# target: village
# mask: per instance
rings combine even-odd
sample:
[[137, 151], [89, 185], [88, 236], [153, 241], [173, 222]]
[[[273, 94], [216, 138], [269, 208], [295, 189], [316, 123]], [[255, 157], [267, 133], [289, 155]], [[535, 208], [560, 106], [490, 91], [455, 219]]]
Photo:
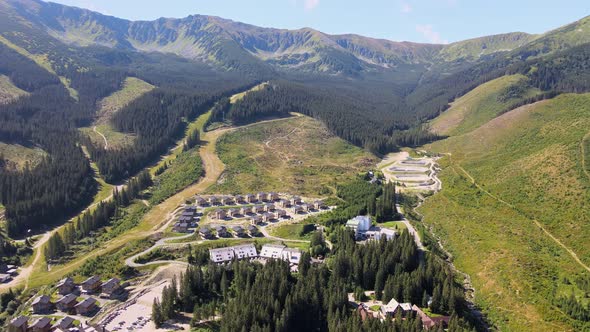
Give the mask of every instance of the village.
[[[248, 260], [264, 264], [270, 260], [283, 260], [289, 264], [291, 272], [297, 273], [304, 251], [300, 248], [287, 246], [276, 237], [269, 235], [268, 230], [274, 226], [285, 223], [302, 223], [308, 217], [330, 211], [336, 207], [326, 205], [323, 200], [276, 192], [260, 192], [255, 194], [233, 195], [196, 195], [176, 209], [171, 219], [167, 221], [170, 237], [161, 239], [151, 248], [127, 260], [134, 267], [146, 266], [151, 263], [136, 263], [137, 258], [160, 246], [167, 247], [167, 241], [187, 238], [197, 244], [212, 243], [212, 247], [208, 251], [210, 262], [217, 264], [230, 264], [237, 260]], [[151, 302], [159, 296], [165, 286], [170, 284], [170, 279], [164, 279], [155, 284], [122, 283], [118, 277], [104, 280], [96, 274], [77, 284], [70, 278], [65, 278], [51, 288], [32, 298], [28, 313], [14, 318], [9, 324], [11, 331], [27, 332], [32, 331], [84, 332], [103, 331], [157, 331], [150, 316]], [[365, 291], [363, 297], [357, 299], [353, 293], [348, 294], [350, 304], [363, 320], [369, 317], [383, 320], [389, 317], [405, 317], [411, 314], [420, 316], [425, 329], [448, 324], [449, 317], [429, 314], [415, 304], [399, 303], [395, 298], [385, 303], [375, 300], [374, 291]], [[353, 232], [356, 240], [360, 244], [383, 239], [394, 240], [400, 235], [400, 229], [377, 225], [371, 216], [359, 215], [347, 221], [344, 226]], [[433, 161], [418, 161], [407, 158], [394, 161], [396, 166], [386, 165], [390, 175], [400, 179], [394, 171], [421, 171], [416, 167], [436, 167]], [[259, 238], [267, 238], [277, 242], [265, 243], [258, 247], [252, 242], [240, 242]], [[398, 223], [407, 222], [408, 230], [416, 239], [418, 246], [422, 248], [419, 237], [408, 221], [404, 219]], [[219, 240], [236, 240], [236, 245], [219, 246], [215, 245]], [[177, 271], [188, 264], [183, 261], [170, 261]], [[166, 329], [185, 329], [188, 325], [169, 323]], [[7, 266], [6, 273], [16, 273], [14, 267]], [[312, 259], [313, 264], [322, 264], [324, 260]], [[430, 176], [437, 178], [434, 170]], [[434, 188], [430, 183], [426, 188]], [[405, 165], [403, 170], [396, 168]], [[388, 173], [383, 171], [386, 178]]]

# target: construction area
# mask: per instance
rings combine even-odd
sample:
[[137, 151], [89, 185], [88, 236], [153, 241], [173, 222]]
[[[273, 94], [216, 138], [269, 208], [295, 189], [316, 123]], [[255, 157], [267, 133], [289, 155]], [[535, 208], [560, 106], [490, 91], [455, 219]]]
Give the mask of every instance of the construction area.
[[437, 191], [441, 189], [441, 183], [437, 176], [440, 168], [435, 161], [439, 158], [426, 155], [425, 153], [418, 157], [411, 157], [409, 152], [403, 150], [402, 152], [388, 154], [384, 160], [377, 165], [379, 169], [387, 180], [396, 183], [400, 191], [405, 191], [409, 190], [418, 191]]

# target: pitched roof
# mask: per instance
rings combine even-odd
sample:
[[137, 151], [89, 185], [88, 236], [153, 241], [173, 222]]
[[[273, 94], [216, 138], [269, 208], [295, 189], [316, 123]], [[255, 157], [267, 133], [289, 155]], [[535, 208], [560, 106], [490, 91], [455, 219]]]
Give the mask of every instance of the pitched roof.
[[27, 323], [28, 321], [28, 317], [26, 316], [19, 316], [11, 320], [10, 324], [15, 327], [20, 327]]
[[46, 304], [51, 302], [51, 298], [49, 296], [45, 295], [41, 295], [36, 298], [35, 299], [32, 303], [32, 305], [41, 304]]
[[94, 284], [98, 282], [100, 282], [100, 277], [99, 277], [95, 275], [91, 277], [82, 282], [83, 286], [85, 284]]
[[87, 308], [91, 307], [96, 304], [96, 300], [94, 298], [90, 297], [88, 297], [81, 302], [76, 305], [76, 308], [80, 307]]
[[46, 327], [51, 323], [51, 319], [47, 317], [41, 317], [39, 318], [31, 324], [31, 327], [41, 329]]
[[57, 327], [62, 329], [66, 329], [72, 326], [75, 320], [71, 317], [67, 316], [59, 320], [55, 325]]
[[119, 286], [120, 282], [120, 279], [116, 278], [111, 278], [102, 284], [102, 287], [106, 287]]
[[61, 304], [68, 304], [76, 300], [77, 300], [77, 296], [73, 294], [67, 294], [59, 299], [56, 303]]
[[60, 287], [66, 285], [74, 285], [74, 282], [72, 278], [67, 277], [59, 281], [57, 285], [55, 286]]

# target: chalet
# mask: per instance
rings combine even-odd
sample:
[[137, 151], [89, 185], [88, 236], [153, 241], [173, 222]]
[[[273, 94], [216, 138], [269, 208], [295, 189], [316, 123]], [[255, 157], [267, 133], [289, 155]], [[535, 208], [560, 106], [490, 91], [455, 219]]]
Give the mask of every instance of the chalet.
[[74, 310], [76, 305], [78, 304], [77, 297], [76, 295], [70, 293], [60, 298], [56, 303], [57, 309], [63, 312], [70, 312]]
[[229, 196], [225, 196], [221, 198], [221, 203], [224, 205], [230, 205], [234, 203], [234, 201], [233, 197]]
[[245, 197], [246, 202], [249, 203], [253, 203], [257, 201], [256, 196], [252, 194], [246, 194]]
[[242, 237], [246, 235], [243, 227], [239, 225], [234, 225], [233, 227], [232, 225], [232, 230], [237, 237]]
[[69, 294], [73, 292], [75, 290], [76, 286], [73, 280], [73, 279], [68, 277], [63, 279], [56, 285], [58, 292], [58, 294], [63, 295]]
[[7, 274], [11, 276], [16, 276], [18, 274], [18, 270], [14, 267], [9, 269], [6, 271], [6, 275]]
[[281, 254], [281, 258], [286, 261], [287, 261], [292, 264], [299, 264], [301, 257], [302, 253], [299, 249], [291, 248], [284, 248]]
[[245, 201], [244, 196], [240, 195], [235, 195], [234, 197], [234, 201], [237, 203], [244, 203]]
[[191, 225], [187, 222], [178, 222], [174, 224], [173, 229], [174, 232], [185, 233], [189, 231], [189, 225]]
[[250, 224], [253, 225], [257, 225], [261, 223], [262, 223], [262, 217], [258, 215], [255, 215], [250, 218]]
[[101, 286], [102, 292], [101, 296], [104, 296], [108, 298], [112, 298], [114, 296], [121, 293], [122, 289], [120, 284], [120, 280], [117, 278], [112, 278], [104, 282]]
[[302, 208], [300, 205], [295, 205], [294, 204], [293, 209], [294, 214], [296, 214], [304, 212], [303, 206]]
[[201, 197], [196, 197], [195, 200], [195, 204], [202, 207], [208, 205], [208, 201], [205, 199]]
[[302, 203], [302, 199], [298, 196], [293, 196], [290, 200], [291, 205], [295, 205], [300, 204]]
[[212, 237], [212, 233], [210, 229], [207, 227], [201, 227], [199, 231], [199, 234], [202, 238], [207, 239], [211, 238]]
[[262, 205], [256, 205], [252, 207], [252, 212], [255, 213], [260, 213], [264, 212], [264, 206]]
[[184, 208], [184, 212], [192, 212], [194, 214], [198, 213], [197, 212], [197, 207], [195, 206], [189, 205], [191, 206], [187, 206]]
[[255, 237], [259, 235], [259, 229], [254, 225], [249, 225], [247, 229], [248, 229], [248, 234], [249, 232], [250, 236]]
[[239, 245], [231, 247], [234, 252], [235, 257], [239, 259], [248, 258], [253, 258], [258, 256], [256, 249], [254, 245], [255, 244], [249, 243], [251, 244], [247, 244]]
[[185, 217], [192, 218], [195, 216], [196, 212], [197, 211], [187, 211], [186, 209], [181, 213], [181, 217]]
[[278, 205], [283, 208], [286, 208], [291, 206], [291, 204], [289, 200], [282, 199], [278, 201]]
[[193, 217], [187, 216], [181, 216], [178, 218], [178, 222], [183, 223], [189, 223], [193, 221]]
[[67, 316], [59, 320], [54, 324], [53, 329], [57, 330], [57, 331], [61, 330], [62, 331], [66, 331], [73, 327], [74, 323], [75, 320], [71, 317]]
[[214, 211], [214, 218], [219, 219], [224, 219], [226, 216], [226, 211], [222, 209], [218, 209]]
[[95, 275], [87, 279], [81, 284], [83, 292], [88, 294], [92, 293], [96, 293], [99, 289], [101, 284], [101, 281], [99, 277]]
[[31, 305], [33, 310], [33, 313], [37, 314], [41, 314], [50, 312], [53, 308], [53, 304], [50, 297], [46, 295], [41, 295], [34, 299]]
[[210, 259], [212, 262], [217, 263], [225, 262], [233, 260], [234, 256], [235, 256], [234, 251], [230, 248], [232, 247], [227, 247], [223, 248], [209, 249]]
[[216, 205], [220, 203], [220, 201], [219, 197], [215, 196], [210, 196], [208, 199], [209, 204], [212, 205]]
[[279, 194], [275, 192], [269, 192], [267, 195], [268, 202], [269, 201], [275, 201], [279, 199]]
[[256, 196], [258, 201], [260, 202], [268, 200], [267, 199], [267, 193], [263, 192], [258, 192]]
[[252, 207], [246, 206], [245, 206], [240, 209], [241, 216], [242, 215], [246, 215], [252, 213]]
[[94, 312], [98, 308], [95, 299], [91, 297], [88, 297], [81, 302], [76, 305], [75, 308], [77, 314], [82, 315], [89, 315]]
[[314, 209], [314, 206], [310, 204], [302, 204], [301, 206], [305, 212], [309, 212]]
[[10, 321], [9, 327], [9, 331], [14, 332], [27, 332], [28, 330], [28, 317], [26, 316], [19, 316]]
[[264, 209], [266, 212], [270, 212], [275, 210], [275, 205], [271, 203], [268, 203], [264, 205]]
[[31, 324], [28, 330], [34, 332], [49, 332], [51, 329], [51, 319], [48, 317], [40, 317]]
[[278, 209], [275, 211], [277, 218], [283, 218], [287, 216], [287, 212], [286, 211], [281, 209]]
[[260, 257], [267, 258], [281, 259], [282, 257], [282, 253], [285, 246], [281, 245], [270, 244], [266, 244], [261, 248]]
[[217, 226], [215, 226], [216, 233], [218, 237], [224, 237], [228, 236], [227, 230], [225, 226], [219, 225]]
[[231, 217], [239, 217], [241, 214], [241, 209], [233, 208], [231, 209], [229, 209], [228, 212]]
[[262, 214], [262, 221], [265, 222], [269, 222], [274, 219], [275, 219], [275, 215], [272, 213], [267, 213], [269, 212]]
[[399, 303], [393, 298], [385, 305], [381, 306], [381, 312], [384, 317], [391, 316], [395, 316], [398, 312], [399, 311], [403, 317], [404, 317], [412, 311], [412, 305], [409, 303]]
[[354, 218], [347, 221], [346, 226], [348, 228], [352, 229], [355, 233], [355, 235], [357, 238], [363, 235], [370, 229], [372, 221], [371, 220], [370, 216], [358, 216]]
[[316, 200], [315, 202], [314, 200], [313, 206], [314, 204], [314, 209], [318, 210], [326, 208], [326, 207], [325, 203], [321, 200]]

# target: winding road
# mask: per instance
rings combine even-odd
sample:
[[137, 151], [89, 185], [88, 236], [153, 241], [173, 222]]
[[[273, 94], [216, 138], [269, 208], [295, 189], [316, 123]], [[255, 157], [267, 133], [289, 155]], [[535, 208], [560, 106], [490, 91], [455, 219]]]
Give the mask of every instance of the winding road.
[[98, 131], [97, 126], [94, 126], [92, 130], [103, 138], [105, 144], [104, 145], [104, 149], [107, 150], [108, 148], [108, 141], [105, 135]]

